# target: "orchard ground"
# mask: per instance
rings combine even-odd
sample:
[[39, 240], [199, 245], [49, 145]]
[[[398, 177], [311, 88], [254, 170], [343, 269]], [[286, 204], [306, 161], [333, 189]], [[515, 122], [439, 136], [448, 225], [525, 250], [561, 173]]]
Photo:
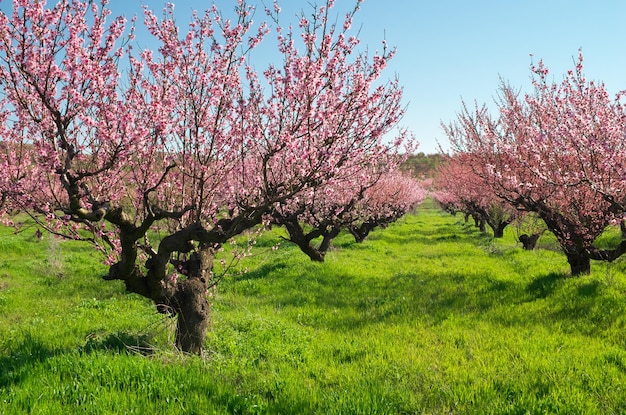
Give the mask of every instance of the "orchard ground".
[[[590, 276], [568, 278], [569, 266], [556, 241], [544, 234], [536, 251], [524, 251], [516, 240], [513, 226], [507, 227], [503, 240], [495, 240], [425, 202], [416, 215], [409, 215], [384, 230], [375, 230], [363, 244], [356, 244], [348, 234], [339, 237], [324, 263], [313, 263], [295, 247], [284, 242], [276, 253], [270, 249], [280, 240], [282, 230], [278, 227], [260, 237], [252, 255], [237, 266], [248, 271], [224, 278], [213, 298], [212, 321], [203, 355], [189, 357], [173, 352], [173, 321], [156, 313], [150, 300], [124, 292], [123, 285], [100, 280], [106, 272], [89, 246], [44, 237], [38, 241], [33, 226], [16, 235], [8, 228], [0, 228], [0, 413], [58, 414], [63, 413], [258, 414], [262, 413], [379, 414], [515, 414], [526, 413], [609, 414], [626, 412], [626, 262], [593, 263]], [[600, 242], [614, 243], [619, 232], [608, 232]]]

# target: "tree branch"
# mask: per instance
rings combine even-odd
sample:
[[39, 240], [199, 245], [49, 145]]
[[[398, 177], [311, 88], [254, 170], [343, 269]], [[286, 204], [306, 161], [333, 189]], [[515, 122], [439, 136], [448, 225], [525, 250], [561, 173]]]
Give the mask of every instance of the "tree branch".
[[615, 249], [600, 249], [592, 247], [593, 248], [588, 249], [588, 253], [591, 259], [603, 261], [612, 262], [618, 258], [626, 252], [626, 241], [622, 241]]

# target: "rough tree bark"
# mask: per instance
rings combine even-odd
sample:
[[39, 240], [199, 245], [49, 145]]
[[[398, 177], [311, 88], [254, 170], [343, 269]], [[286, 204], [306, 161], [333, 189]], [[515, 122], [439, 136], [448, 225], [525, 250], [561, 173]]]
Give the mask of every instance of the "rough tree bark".
[[330, 248], [332, 242], [339, 234], [341, 230], [341, 226], [335, 226], [327, 229], [323, 232], [322, 236], [322, 240], [317, 250], [323, 253], [327, 253]]
[[211, 271], [213, 266], [214, 252], [213, 247], [207, 246], [200, 246], [182, 266], [187, 274], [187, 278], [177, 283], [175, 292], [169, 303], [173, 310], [178, 316], [175, 341], [176, 347], [183, 352], [198, 354], [202, 351], [210, 316], [210, 308], [207, 298], [207, 292], [211, 279]]
[[538, 216], [545, 222], [547, 229], [555, 235], [565, 254], [573, 277], [591, 273], [590, 255], [583, 236], [575, 232], [576, 228], [573, 224], [567, 222], [565, 218], [550, 208], [538, 203], [535, 209], [527, 209], [537, 212]]
[[480, 231], [484, 232], [484, 222], [492, 229], [495, 238], [502, 238], [504, 234], [504, 230], [514, 219], [509, 215], [505, 214], [502, 208], [493, 205], [489, 208], [484, 208], [477, 205], [472, 208], [476, 212], [474, 216], [478, 216], [483, 223]]

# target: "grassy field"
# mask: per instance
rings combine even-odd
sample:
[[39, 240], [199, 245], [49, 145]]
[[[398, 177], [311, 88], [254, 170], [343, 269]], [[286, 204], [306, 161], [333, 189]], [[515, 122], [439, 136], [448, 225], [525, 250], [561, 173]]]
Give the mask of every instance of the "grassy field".
[[0, 229], [0, 414], [540, 414], [626, 414], [626, 264], [623, 259], [612, 264], [594, 263], [592, 276], [567, 278], [568, 264], [548, 236], [539, 241], [540, 250], [525, 253], [509, 228], [503, 240], [492, 240], [456, 218], [426, 206], [416, 215], [410, 215], [386, 229], [375, 231], [364, 244], [355, 244], [349, 236], [341, 236], [323, 264], [312, 263], [294, 247], [284, 243], [277, 252], [271, 252], [281, 230], [270, 232], [258, 241], [254, 256], [238, 265], [248, 272], [224, 279], [215, 298], [212, 322], [204, 356], [182, 357], [172, 349], [173, 321], [156, 314], [152, 305], [141, 297], [125, 294], [121, 284], [102, 281], [98, 257], [87, 247], [46, 237], [40, 242], [33, 237], [34, 228], [15, 235], [7, 228]]

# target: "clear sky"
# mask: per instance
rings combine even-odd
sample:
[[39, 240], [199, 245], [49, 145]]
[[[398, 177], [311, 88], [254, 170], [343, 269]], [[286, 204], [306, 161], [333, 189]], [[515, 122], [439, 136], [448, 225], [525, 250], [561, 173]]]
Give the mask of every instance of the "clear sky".
[[[585, 57], [585, 72], [588, 78], [603, 81], [612, 93], [626, 88], [626, 1], [618, 0], [365, 0], [353, 26], [360, 29], [362, 44], [373, 50], [379, 48], [384, 37], [390, 45], [397, 47], [397, 54], [384, 76], [390, 78], [397, 74], [403, 86], [407, 113], [401, 124], [412, 130], [420, 142], [420, 152], [435, 153], [439, 142], [445, 150], [448, 145], [439, 123], [454, 120], [462, 99], [467, 102], [492, 103], [502, 77], [512, 85], [524, 89], [529, 87], [531, 53], [535, 63], [541, 58], [548, 66], [555, 81], [560, 81], [567, 69], [571, 68], [580, 47]], [[141, 14], [141, 3], [159, 11], [166, 2], [162, 0], [109, 0], [114, 14]], [[322, 4], [325, 0], [281, 0], [283, 24], [301, 10], [310, 10], [310, 3]], [[205, 9], [212, 0], [170, 0], [175, 4], [178, 21], [182, 25], [192, 9]], [[335, 12], [342, 15], [354, 5], [354, 0], [336, 0]], [[216, 5], [227, 14], [233, 10], [236, 0], [215, 0]], [[248, 0], [249, 4], [263, 5], [263, 0]], [[254, 20], [265, 20], [264, 14], [260, 10]], [[5, 11], [11, 3], [5, 0], [0, 5]], [[273, 1], [265, 0], [268, 5]]]
[[410, 102], [404, 123], [415, 132], [421, 144], [420, 149], [427, 153], [436, 152], [438, 140], [445, 149], [448, 144], [440, 126], [441, 121], [447, 123], [455, 118], [463, 100], [471, 104], [474, 100], [492, 105], [501, 77], [516, 87], [529, 89], [531, 54], [535, 63], [541, 58], [548, 66], [555, 81], [560, 81], [581, 48], [585, 58], [585, 72], [588, 78], [604, 81], [611, 92], [626, 89], [626, 1], [618, 0], [583, 1], [579, 0], [387, 0], [365, 0], [362, 14], [364, 31], [370, 41], [385, 33], [389, 43], [397, 45], [398, 54], [393, 65], [405, 87], [405, 98]]

